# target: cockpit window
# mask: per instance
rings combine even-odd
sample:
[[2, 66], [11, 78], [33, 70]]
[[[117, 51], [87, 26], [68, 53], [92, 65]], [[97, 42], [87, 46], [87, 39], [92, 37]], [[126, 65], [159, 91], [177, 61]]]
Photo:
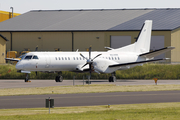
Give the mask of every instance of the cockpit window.
[[26, 59], [27, 60], [32, 58], [32, 55], [28, 56], [27, 56], [23, 59]]
[[33, 59], [37, 59], [39, 58], [35, 55], [34, 57], [33, 55]]

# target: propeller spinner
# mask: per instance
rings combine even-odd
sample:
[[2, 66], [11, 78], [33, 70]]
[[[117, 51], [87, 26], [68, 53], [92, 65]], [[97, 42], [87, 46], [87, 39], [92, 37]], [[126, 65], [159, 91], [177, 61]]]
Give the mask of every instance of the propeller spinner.
[[92, 68], [93, 60], [100, 56], [101, 55], [103, 54], [99, 54], [92, 59], [91, 58], [91, 47], [89, 47], [89, 59], [85, 57], [80, 53], [80, 56], [87, 60], [86, 64], [83, 65], [82, 68], [89, 64], [89, 69], [90, 75], [91, 77]]

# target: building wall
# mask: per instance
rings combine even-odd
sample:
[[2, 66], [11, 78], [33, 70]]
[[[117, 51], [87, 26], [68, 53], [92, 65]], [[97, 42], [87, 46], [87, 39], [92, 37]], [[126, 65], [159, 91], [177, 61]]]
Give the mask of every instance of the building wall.
[[[53, 51], [57, 48], [59, 48], [64, 51], [71, 50], [72, 38], [71, 32], [12, 32], [12, 41], [13, 41], [12, 45], [12, 50], [15, 50], [20, 52], [24, 50], [25, 49], [30, 49], [30, 51], [34, 51], [37, 45], [39, 51]], [[9, 45], [8, 48], [10, 47]]]
[[74, 50], [80, 49], [78, 50], [82, 51], [86, 51], [91, 45], [93, 51], [103, 51], [104, 49], [105, 44], [104, 39], [105, 39], [104, 32], [75, 32], [73, 33], [74, 35]]
[[5, 63], [6, 51], [6, 41], [2, 38], [0, 36], [0, 64]]
[[179, 62], [180, 62], [180, 55], [179, 57], [180, 51], [180, 27], [179, 29], [173, 30], [171, 34], [171, 44], [174, 48], [175, 46], [175, 49], [171, 51], [172, 57], [171, 58], [172, 62], [176, 62], [174, 63]]
[[11, 42], [10, 39], [11, 41], [10, 32], [0, 32], [0, 34], [7, 38], [9, 41], [6, 42], [6, 52], [10, 50], [10, 46]]

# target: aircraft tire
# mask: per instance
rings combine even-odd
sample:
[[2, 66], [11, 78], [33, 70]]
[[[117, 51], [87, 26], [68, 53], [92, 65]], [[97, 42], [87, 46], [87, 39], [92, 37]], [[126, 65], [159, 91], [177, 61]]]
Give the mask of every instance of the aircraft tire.
[[59, 76], [59, 82], [63, 82], [63, 76]]
[[61, 76], [56, 76], [55, 81], [58, 82], [62, 82], [63, 81], [63, 77]]
[[55, 81], [58, 82], [59, 82], [59, 76], [56, 76]]
[[116, 76], [112, 76], [112, 82], [116, 82]]
[[116, 81], [116, 77], [114, 76], [110, 76], [109, 78], [109, 82], [115, 82]]
[[112, 82], [112, 76], [109, 77], [109, 82]]
[[25, 82], [28, 82], [28, 80], [29, 79], [25, 78]]

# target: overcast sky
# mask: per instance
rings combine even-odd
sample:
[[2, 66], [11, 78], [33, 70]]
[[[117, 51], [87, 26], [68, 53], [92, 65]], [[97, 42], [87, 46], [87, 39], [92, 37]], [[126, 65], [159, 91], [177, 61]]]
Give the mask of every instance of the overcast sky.
[[70, 9], [114, 9], [133, 8], [180, 8], [180, 0], [0, 0], [0, 10], [5, 11], [11, 11], [10, 7], [13, 7], [15, 13], [22, 13], [20, 14], [27, 12], [31, 10], [51, 10]]

